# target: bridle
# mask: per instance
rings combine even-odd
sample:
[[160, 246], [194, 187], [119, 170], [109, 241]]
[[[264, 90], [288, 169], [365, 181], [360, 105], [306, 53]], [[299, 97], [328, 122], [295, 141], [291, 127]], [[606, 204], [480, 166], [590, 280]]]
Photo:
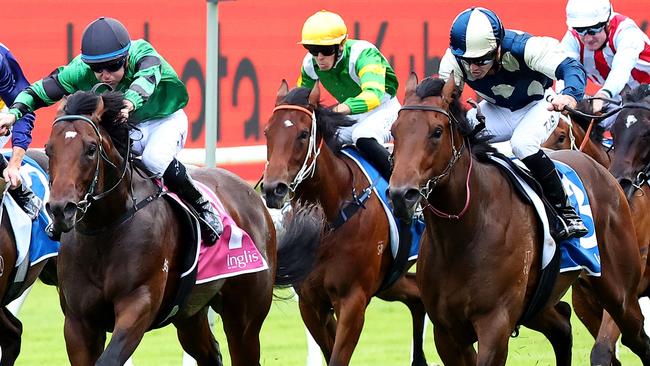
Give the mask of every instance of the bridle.
[[[449, 121], [450, 126], [451, 156], [450, 160], [444, 170], [440, 174], [428, 179], [427, 182], [419, 187], [419, 193], [427, 202], [425, 208], [429, 208], [436, 216], [448, 219], [459, 219], [465, 214], [468, 209], [471, 195], [470, 186], [470, 180], [473, 162], [471, 155], [471, 146], [465, 137], [460, 148], [455, 148], [454, 133], [454, 129], [459, 123], [454, 116], [446, 110], [439, 107], [423, 105], [405, 105], [400, 110], [428, 111], [438, 113], [444, 115]], [[466, 178], [466, 201], [464, 206], [460, 212], [456, 214], [449, 214], [434, 207], [429, 200], [430, 194], [440, 180], [450, 174], [455, 164], [459, 161], [465, 146], [467, 146], [470, 156], [469, 166]]]
[[[89, 186], [83, 199], [76, 204], [76, 209], [82, 213], [81, 217], [76, 220], [75, 225], [83, 219], [92, 202], [98, 201], [105, 197], [118, 187], [124, 178], [126, 173], [128, 162], [128, 158], [124, 158], [124, 163], [118, 181], [109, 189], [101, 193], [94, 195], [95, 190], [99, 179], [100, 165], [100, 161], [103, 160], [117, 170], [118, 168], [108, 157], [103, 147], [103, 138], [95, 122], [83, 115], [65, 115], [56, 118], [53, 123], [53, 126], [59, 122], [80, 120], [89, 124], [98, 137], [99, 141], [98, 148], [101, 159], [97, 158], [93, 179]], [[127, 144], [127, 157], [130, 149], [130, 144]]]
[[294, 193], [299, 184], [306, 179], [311, 177], [315, 174], [317, 157], [319, 156], [323, 141], [323, 138], [317, 146], [316, 142], [317, 128], [315, 111], [308, 109], [308, 108], [296, 105], [278, 105], [273, 109], [273, 113], [279, 110], [295, 110], [303, 112], [310, 116], [311, 120], [311, 128], [308, 146], [306, 156], [300, 169], [292, 181], [289, 185], [289, 189]]

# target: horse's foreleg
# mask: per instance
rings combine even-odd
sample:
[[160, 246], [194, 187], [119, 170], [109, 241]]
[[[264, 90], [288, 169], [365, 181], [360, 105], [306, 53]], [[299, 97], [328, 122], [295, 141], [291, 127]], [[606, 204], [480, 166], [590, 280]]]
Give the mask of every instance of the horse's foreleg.
[[477, 366], [494, 366], [505, 365], [507, 359], [509, 338], [513, 327], [508, 317], [508, 309], [499, 309], [476, 320], [473, 324], [478, 340], [478, 345]]
[[155, 307], [151, 304], [151, 299], [156, 297], [149, 290], [144, 288], [139, 291], [135, 291], [128, 297], [117, 300], [114, 305], [115, 313], [115, 323], [112, 336], [105, 350], [101, 355], [97, 362], [97, 366], [122, 365], [131, 357], [137, 346], [155, 318], [156, 312], [151, 309]]
[[423, 348], [424, 328], [426, 320], [426, 312], [420, 296], [420, 292], [416, 284], [415, 273], [407, 273], [389, 288], [377, 296], [380, 298], [387, 301], [399, 301], [405, 304], [410, 309], [412, 320], [413, 340], [412, 359], [411, 366], [427, 366], [427, 363]]
[[369, 301], [369, 295], [366, 295], [360, 288], [349, 292], [348, 296], [338, 299], [337, 316], [337, 324], [335, 340], [332, 355], [327, 366], [344, 366], [349, 364], [353, 352], [358, 342], [365, 319], [365, 311]]
[[558, 366], [563, 365], [571, 365], [572, 349], [572, 339], [570, 319], [571, 313], [571, 307], [565, 302], [561, 301], [554, 306], [547, 306], [543, 311], [539, 313], [526, 324], [528, 328], [541, 332], [552, 344], [556, 358], [556, 363]]
[[[336, 322], [330, 309], [323, 306], [317, 308], [302, 297], [299, 300], [299, 307], [301, 316], [305, 325], [316, 342], [319, 346], [323, 355], [328, 363], [331, 358], [334, 345], [334, 340], [336, 329]], [[331, 325], [328, 324], [334, 324], [334, 332], [330, 331]]]
[[67, 351], [71, 366], [87, 366], [94, 365], [102, 353], [106, 339], [106, 335], [104, 331], [92, 327], [92, 325], [77, 317], [69, 312], [65, 314], [64, 327], [64, 335]]
[[475, 366], [477, 361], [477, 356], [472, 344], [471, 343], [464, 345], [459, 345], [443, 327], [438, 326], [434, 326], [434, 330], [433, 330], [436, 349], [444, 365], [467, 366]]
[[620, 365], [620, 362], [616, 358], [616, 343], [620, 335], [620, 332], [614, 321], [611, 317], [608, 312], [604, 311], [602, 313], [602, 320], [599, 332], [596, 338], [596, 342], [593, 347], [591, 352], [590, 359], [592, 365]]
[[22, 326], [21, 322], [6, 308], [0, 308], [0, 342], [1, 352], [0, 365], [13, 366], [20, 351], [21, 342]]
[[177, 335], [183, 349], [187, 353], [194, 358], [199, 366], [208, 365], [223, 366], [219, 345], [216, 341], [210, 328], [207, 316], [208, 308], [206, 307], [189, 318], [183, 319], [174, 323], [177, 329]]

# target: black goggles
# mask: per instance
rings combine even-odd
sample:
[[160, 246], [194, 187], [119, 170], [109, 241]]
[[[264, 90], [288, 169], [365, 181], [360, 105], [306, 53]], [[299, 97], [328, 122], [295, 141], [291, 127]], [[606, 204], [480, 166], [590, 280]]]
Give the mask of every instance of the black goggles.
[[603, 31], [606, 26], [607, 25], [602, 23], [594, 26], [586, 27], [575, 27], [573, 28], [578, 34], [582, 36], [589, 35], [595, 35]]
[[315, 57], [321, 54], [324, 56], [330, 56], [335, 54], [339, 47], [338, 43], [335, 45], [304, 45], [305, 48], [311, 55]]
[[462, 61], [468, 65], [485, 66], [490, 64], [494, 62], [496, 54], [496, 52], [491, 52], [486, 55], [479, 58], [461, 58], [461, 62]]
[[124, 66], [126, 58], [121, 58], [116, 61], [112, 61], [108, 63], [92, 64], [88, 64], [88, 65], [93, 72], [97, 73], [101, 73], [105, 70], [112, 73], [117, 71], [119, 70]]

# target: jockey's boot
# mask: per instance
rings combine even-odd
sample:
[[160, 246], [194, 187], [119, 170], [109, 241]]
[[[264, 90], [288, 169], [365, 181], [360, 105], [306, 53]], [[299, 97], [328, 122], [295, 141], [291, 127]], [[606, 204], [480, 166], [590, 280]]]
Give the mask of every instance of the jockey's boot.
[[193, 208], [198, 215], [203, 240], [204, 244], [210, 246], [216, 243], [223, 231], [223, 224], [221, 218], [212, 205], [200, 192], [193, 182], [192, 178], [188, 175], [184, 166], [180, 161], [174, 159], [170, 164], [163, 175], [163, 179], [165, 184], [169, 190], [176, 194]]
[[[42, 205], [42, 200], [33, 193], [31, 189], [21, 182], [19, 186], [15, 188], [11, 188], [8, 190], [10, 194], [16, 202], [30, 218], [32, 221], [36, 219]], [[0, 173], [9, 165], [4, 155], [0, 154]]]
[[36, 219], [42, 206], [42, 201], [39, 197], [35, 195], [31, 189], [27, 187], [23, 182], [16, 188], [9, 188], [9, 194], [13, 197], [16, 202], [30, 218], [32, 221]]
[[588, 231], [580, 216], [572, 206], [562, 184], [561, 179], [551, 159], [541, 150], [536, 153], [521, 160], [530, 170], [533, 176], [540, 184], [543, 190], [545, 196], [556, 211], [561, 220], [561, 227], [555, 228], [553, 236], [556, 240], [563, 240], [571, 238], [578, 238], [586, 235]]
[[383, 146], [374, 138], [359, 138], [356, 142], [356, 146], [366, 160], [372, 164], [379, 172], [382, 177], [389, 182], [392, 170], [390, 159], [390, 155], [387, 149]]

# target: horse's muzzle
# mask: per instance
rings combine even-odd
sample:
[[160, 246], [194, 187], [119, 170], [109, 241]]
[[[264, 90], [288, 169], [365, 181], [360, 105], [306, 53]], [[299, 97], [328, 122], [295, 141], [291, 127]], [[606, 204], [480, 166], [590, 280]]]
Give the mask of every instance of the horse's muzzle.
[[272, 208], [278, 209], [283, 206], [284, 200], [289, 191], [289, 188], [287, 184], [283, 182], [271, 182], [267, 183], [263, 183], [262, 189], [267, 207]]
[[74, 226], [76, 220], [77, 206], [74, 202], [68, 201], [51, 201], [46, 204], [46, 209], [56, 229], [62, 232], [69, 232]]
[[394, 214], [399, 218], [403, 220], [410, 220], [414, 213], [415, 208], [421, 197], [418, 189], [410, 187], [394, 187], [390, 186], [388, 190], [388, 194], [394, 210]]

